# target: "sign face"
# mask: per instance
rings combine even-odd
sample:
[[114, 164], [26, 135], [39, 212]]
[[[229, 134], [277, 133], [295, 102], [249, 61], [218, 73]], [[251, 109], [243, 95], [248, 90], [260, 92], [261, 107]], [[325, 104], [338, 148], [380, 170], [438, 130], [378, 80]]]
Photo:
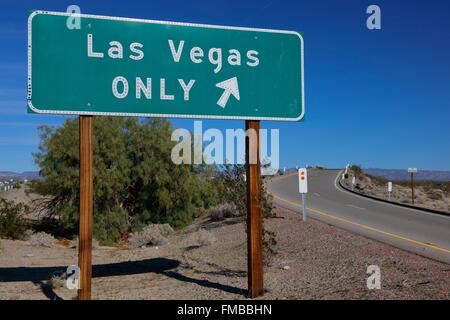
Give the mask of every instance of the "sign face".
[[388, 184], [388, 192], [392, 192], [392, 182], [389, 181]]
[[[88, 15], [82, 14], [75, 16], [65, 13], [35, 11], [30, 14], [28, 22], [28, 107], [30, 113], [57, 114], [98, 115], [228, 119], [298, 121], [304, 116], [303, 39], [299, 32], [193, 24]], [[68, 19], [80, 18], [80, 29], [69, 28]]]
[[307, 169], [305, 168], [301, 168], [299, 169], [298, 170], [299, 192], [302, 193], [306, 193], [308, 192], [307, 185]]
[[418, 169], [416, 168], [408, 168], [408, 173], [417, 173], [418, 171]]
[[356, 179], [354, 175], [352, 179], [352, 184], [355, 185], [356, 181]]

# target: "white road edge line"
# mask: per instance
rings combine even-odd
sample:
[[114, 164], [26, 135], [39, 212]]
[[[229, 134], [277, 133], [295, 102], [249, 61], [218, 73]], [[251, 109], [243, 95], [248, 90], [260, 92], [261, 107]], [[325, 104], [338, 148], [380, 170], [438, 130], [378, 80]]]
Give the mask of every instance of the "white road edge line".
[[354, 205], [350, 204], [346, 204], [346, 206], [348, 206], [363, 210], [366, 210], [366, 208], [364, 208]]
[[335, 188], [341, 192], [342, 192], [349, 195], [360, 198], [364, 198], [366, 200], [374, 202], [380, 204], [388, 205], [399, 209], [405, 209], [412, 210], [416, 212], [436, 217], [450, 219], [450, 216], [447, 216], [430, 213], [417, 209], [404, 207], [389, 203], [375, 200], [370, 198], [368, 198], [354, 194], [345, 190], [344, 190], [337, 185], [337, 182], [338, 178], [343, 174], [341, 173], [345, 170], [341, 170], [338, 174], [335, 179]]

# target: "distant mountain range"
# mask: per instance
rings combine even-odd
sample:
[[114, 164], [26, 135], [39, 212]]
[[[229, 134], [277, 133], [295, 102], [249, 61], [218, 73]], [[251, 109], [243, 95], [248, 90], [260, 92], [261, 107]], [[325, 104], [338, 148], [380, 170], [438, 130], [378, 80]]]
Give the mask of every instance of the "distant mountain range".
[[20, 173], [4, 171], [0, 171], [0, 180], [8, 180], [12, 179], [17, 180], [22, 180], [26, 179], [29, 180], [34, 179], [38, 179], [40, 178], [39, 173], [38, 171], [28, 171]]
[[[410, 173], [408, 173], [406, 169], [386, 169], [373, 168], [363, 169], [363, 171], [371, 175], [385, 178], [390, 180], [397, 181], [403, 181], [410, 180]], [[421, 181], [450, 181], [450, 171], [444, 171], [422, 170], [419, 169], [417, 173], [414, 174], [414, 180]]]
[[[410, 179], [410, 175], [406, 169], [388, 169], [372, 168], [363, 169], [363, 171], [371, 175], [385, 178], [390, 180], [397, 181], [404, 181]], [[450, 181], [450, 171], [419, 170], [414, 176], [415, 180], [420, 181]], [[36, 179], [40, 178], [38, 171], [28, 171], [20, 173], [12, 172], [4, 172], [0, 171], [0, 180], [7, 180], [12, 179], [17, 180], [21, 180], [28, 179], [26, 180]], [[286, 169], [286, 173], [294, 172], [297, 170], [294, 168]], [[279, 173], [282, 173], [284, 169], [280, 169]]]

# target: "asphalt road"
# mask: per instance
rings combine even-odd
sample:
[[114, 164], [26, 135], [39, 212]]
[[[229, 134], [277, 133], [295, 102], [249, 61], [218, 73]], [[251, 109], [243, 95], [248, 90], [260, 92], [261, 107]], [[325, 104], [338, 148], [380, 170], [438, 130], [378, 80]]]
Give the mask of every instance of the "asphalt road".
[[[359, 196], [344, 190], [338, 184], [336, 180], [342, 170], [308, 170], [308, 191], [306, 203], [308, 218], [313, 218], [362, 235], [426, 257], [450, 264], [450, 216], [444, 216], [419, 210], [407, 208], [378, 201]], [[301, 220], [301, 197], [298, 191], [297, 173], [273, 178], [268, 185], [268, 191], [272, 193], [275, 202], [284, 207], [298, 212]]]

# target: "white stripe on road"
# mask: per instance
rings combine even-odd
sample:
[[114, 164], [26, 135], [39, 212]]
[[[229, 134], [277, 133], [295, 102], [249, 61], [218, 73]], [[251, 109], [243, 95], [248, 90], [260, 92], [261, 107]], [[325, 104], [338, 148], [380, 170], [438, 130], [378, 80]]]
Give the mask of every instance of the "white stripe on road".
[[348, 206], [363, 210], [367, 209], [365, 208], [359, 207], [355, 205], [350, 204], [346, 204], [346, 206]]

